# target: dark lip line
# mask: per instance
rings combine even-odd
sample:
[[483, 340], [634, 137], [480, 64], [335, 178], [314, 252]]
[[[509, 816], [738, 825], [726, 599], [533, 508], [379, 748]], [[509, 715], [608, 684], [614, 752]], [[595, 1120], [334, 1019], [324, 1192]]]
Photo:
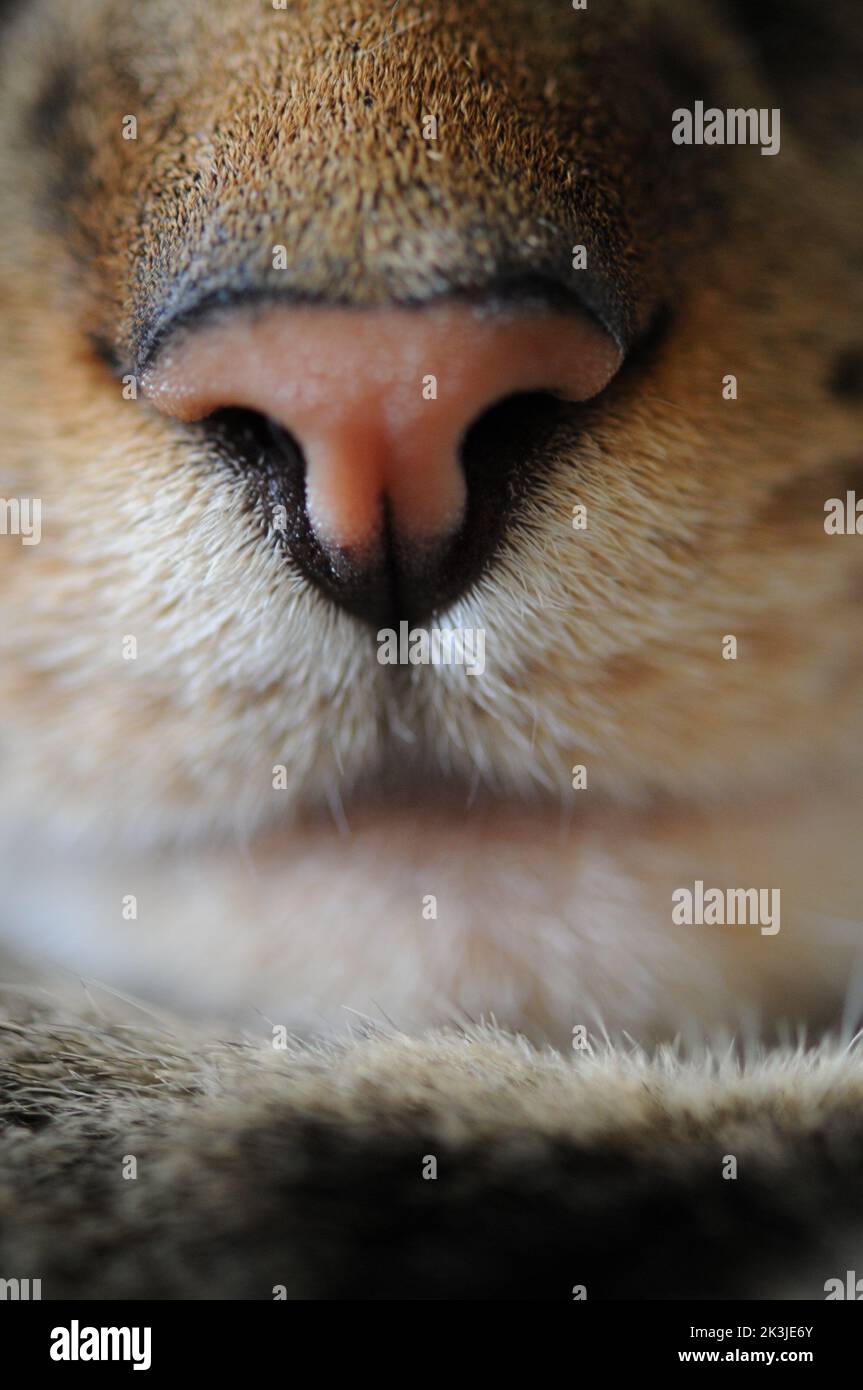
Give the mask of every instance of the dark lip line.
[[[640, 796], [626, 802], [609, 793], [599, 793], [589, 806], [576, 806], [564, 793], [538, 787], [521, 790], [472, 786], [465, 777], [423, 779], [418, 770], [404, 781], [393, 778], [368, 779], [338, 798], [337, 805], [323, 794], [310, 803], [298, 805], [288, 819], [262, 826], [252, 838], [260, 846], [298, 837], [320, 837], [333, 842], [375, 832], [392, 822], [399, 826], [426, 828], [433, 825], [456, 838], [470, 832], [481, 834], [514, 824], [522, 829], [533, 826], [565, 845], [587, 833], [602, 833], [652, 835], [705, 816], [708, 821], [718, 814], [722, 804], [710, 805], [646, 787]], [[755, 802], [746, 802], [747, 813], [753, 810]]]
[[541, 311], [590, 314], [607, 330], [625, 356], [633, 344], [634, 336], [627, 323], [625, 311], [589, 271], [580, 272], [579, 292], [555, 275], [547, 272], [527, 273], [520, 271], [496, 276], [492, 282], [445, 289], [428, 295], [362, 303], [350, 298], [293, 287], [217, 285], [158, 319], [142, 336], [136, 355], [135, 372], [139, 377], [150, 368], [168, 339], [221, 313], [235, 308], [286, 304], [296, 306], [321, 305], [360, 312], [388, 307], [418, 311], [436, 304], [451, 302], [472, 304], [492, 315], [501, 313]]
[[[587, 813], [568, 804], [563, 796], [558, 797], [536, 790], [532, 793], [508, 793], [479, 786], [471, 787], [467, 778], [439, 779], [429, 784], [412, 777], [401, 783], [385, 778], [377, 785], [369, 783], [354, 789], [340, 801], [337, 816], [330, 801], [317, 800], [310, 806], [298, 807], [289, 827], [291, 832], [353, 835], [390, 817], [409, 822], [416, 818], [422, 821], [437, 820], [454, 830], [471, 823], [478, 827], [501, 818], [521, 820], [554, 821], [566, 832], [587, 821]], [[269, 832], [279, 833], [287, 827], [269, 827]]]

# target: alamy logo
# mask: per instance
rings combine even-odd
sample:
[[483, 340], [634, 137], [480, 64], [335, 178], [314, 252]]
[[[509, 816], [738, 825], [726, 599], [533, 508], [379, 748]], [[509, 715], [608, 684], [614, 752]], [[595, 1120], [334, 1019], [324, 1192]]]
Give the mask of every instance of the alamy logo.
[[863, 534], [863, 498], [858, 499], [855, 491], [847, 491], [844, 499], [832, 498], [827, 500], [824, 505], [825, 514], [824, 529], [828, 535], [846, 535]]
[[23, 545], [37, 545], [41, 539], [41, 498], [24, 498], [0, 499], [0, 535], [9, 535], [20, 536]]
[[481, 675], [485, 669], [485, 629], [429, 629], [411, 628], [407, 621], [401, 621], [398, 633], [393, 629], [381, 629], [377, 634], [378, 647], [377, 660], [381, 665], [449, 665], [464, 666], [469, 676]]
[[679, 888], [672, 893], [672, 922], [676, 925], [759, 925], [762, 935], [774, 935], [780, 931], [780, 889], [726, 889], [710, 888], [705, 890], [703, 881], [697, 880], [693, 889]]
[[134, 1370], [149, 1370], [151, 1363], [151, 1328], [146, 1328], [80, 1326], [78, 1320], [72, 1320], [70, 1327], [55, 1326], [51, 1333], [50, 1358], [57, 1361], [132, 1361]]
[[724, 110], [712, 107], [705, 110], [703, 101], [695, 101], [694, 110], [679, 108], [672, 113], [672, 141], [679, 145], [743, 145], [761, 145], [761, 155], [772, 156], [778, 154], [780, 149], [780, 109], [735, 108]]
[[1, 1278], [0, 1283], [0, 1300], [22, 1301], [41, 1300], [41, 1279], [35, 1279]]
[[857, 1278], [855, 1271], [848, 1270], [845, 1274], [845, 1279], [838, 1277], [830, 1278], [824, 1283], [825, 1297], [826, 1301], [844, 1300], [863, 1301], [863, 1278]]

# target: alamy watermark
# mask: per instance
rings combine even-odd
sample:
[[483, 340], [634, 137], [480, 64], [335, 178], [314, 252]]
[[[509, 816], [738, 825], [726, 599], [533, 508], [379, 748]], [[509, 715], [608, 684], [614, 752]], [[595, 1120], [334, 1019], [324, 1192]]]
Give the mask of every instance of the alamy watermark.
[[118, 1361], [131, 1362], [134, 1371], [151, 1369], [151, 1327], [81, 1326], [77, 1319], [72, 1319], [70, 1326], [56, 1326], [51, 1333], [50, 1358], [55, 1361]]
[[780, 889], [705, 888], [703, 881], [697, 880], [692, 888], [678, 888], [672, 892], [672, 922], [676, 925], [758, 925], [762, 935], [776, 935], [780, 930]]
[[485, 630], [464, 628], [411, 628], [407, 621], [401, 621], [397, 633], [393, 628], [380, 629], [377, 634], [378, 647], [377, 660], [380, 665], [444, 665], [463, 666], [469, 676], [482, 675], [485, 669]]
[[825, 1301], [831, 1301], [840, 1300], [863, 1301], [863, 1278], [858, 1278], [855, 1270], [846, 1270], [844, 1277], [833, 1277], [826, 1280], [824, 1285]]
[[760, 145], [762, 156], [773, 156], [780, 152], [780, 108], [730, 108], [726, 110], [711, 107], [706, 109], [703, 101], [696, 101], [693, 110], [678, 108], [672, 112], [672, 142], [678, 145]]
[[844, 498], [830, 498], [824, 504], [825, 517], [824, 522], [825, 533], [829, 535], [863, 535], [863, 496], [859, 500], [855, 491], [847, 491]]
[[0, 536], [12, 535], [20, 537], [23, 545], [38, 545], [41, 539], [42, 502], [40, 498], [25, 498], [0, 499]]
[[0, 1300], [5, 1301], [9, 1300], [15, 1301], [41, 1300], [41, 1278], [37, 1279], [25, 1278], [0, 1278]]

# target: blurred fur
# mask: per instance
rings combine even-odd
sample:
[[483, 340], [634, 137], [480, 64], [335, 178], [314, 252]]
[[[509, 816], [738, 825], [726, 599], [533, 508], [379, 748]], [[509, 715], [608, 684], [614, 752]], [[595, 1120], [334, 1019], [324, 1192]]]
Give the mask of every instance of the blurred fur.
[[[798, 139], [791, 111], [778, 160], [741, 148], [675, 166], [666, 139], [674, 93], [661, 71], [687, 59], [692, 89], [770, 104], [753, 61], [711, 7], [620, 3], [598, 20], [520, 2], [476, 4], [467, 20], [444, 2], [399, 17], [369, 3], [238, 6], [233, 0], [183, 6], [34, 4], [6, 42], [0, 174], [5, 221], [0, 276], [9, 349], [2, 374], [4, 488], [44, 498], [45, 540], [32, 554], [2, 547], [2, 585], [12, 623], [3, 656], [4, 812], [53, 833], [175, 840], [272, 824], [373, 780], [393, 757], [513, 795], [543, 792], [570, 805], [569, 766], [589, 763], [592, 794], [638, 802], [660, 793], [693, 801], [729, 800], [859, 770], [860, 666], [852, 643], [862, 571], [857, 549], [825, 539], [821, 503], [858, 478], [860, 414], [828, 389], [835, 355], [859, 338], [858, 208], [849, 155], [838, 170]], [[482, 235], [492, 265], [567, 264], [574, 234], [584, 236], [618, 289], [620, 332], [630, 336], [660, 301], [675, 306], [671, 331], [586, 417], [578, 411], [549, 446], [542, 477], [483, 585], [452, 612], [453, 624], [488, 628], [489, 679], [476, 683], [450, 668], [393, 690], [365, 632], [325, 606], [292, 572], [203, 438], [124, 398], [93, 341], [123, 370], [135, 369], [138, 321], [157, 325], [189, 280], [247, 279], [285, 289], [269, 262], [274, 241], [291, 247], [291, 284], [354, 301], [422, 297], [450, 284], [483, 282]], [[417, 127], [424, 109], [437, 112], [442, 136], [433, 162]], [[572, 536], [572, 502], [588, 504], [589, 531]], [[738, 635], [740, 660], [720, 661], [723, 633]], [[288, 767], [290, 793], [273, 794], [270, 769]], [[119, 138], [125, 112], [138, 114], [139, 141]], [[120, 660], [124, 633], [138, 636], [138, 661]], [[721, 399], [725, 373], [739, 376], [740, 400]]]
[[[8, 1136], [0, 1153], [0, 1269], [42, 1278], [42, 1298], [272, 1299], [279, 1287], [289, 1299], [572, 1299], [575, 1285], [596, 1299], [825, 1298], [824, 1282], [856, 1267], [863, 1224], [858, 1164], [863, 1143], [863, 1068], [858, 1049], [782, 1050], [741, 1060], [728, 1053], [685, 1063], [668, 1048], [652, 1060], [636, 1050], [594, 1046], [567, 1059], [490, 1028], [419, 1039], [373, 1031], [336, 1047], [274, 1051], [270, 1045], [196, 1035], [176, 1019], [121, 1021], [111, 999], [33, 999], [7, 994], [0, 1024], [1, 1115]], [[138, 1160], [135, 1180], [122, 1177], [129, 1155]], [[737, 1179], [724, 1179], [729, 1154], [737, 1159]], [[437, 1178], [424, 1178], [430, 1156], [437, 1160]]]
[[[831, 1025], [860, 1004], [849, 987], [859, 938], [863, 550], [823, 531], [823, 501], [863, 485], [858, 107], [854, 56], [863, 48], [853, 6], [781, 6], [837, 65], [804, 64], [742, 5], [624, 0], [580, 13], [524, 0], [386, 7], [363, 0], [292, 5], [36, 0], [5, 20], [0, 125], [1, 495], [43, 498], [42, 545], [0, 544], [0, 747], [4, 933], [26, 951], [219, 1016], [256, 1008], [307, 1033], [334, 1028], [354, 1009], [411, 1032], [482, 1016], [564, 1046], [578, 1023], [656, 1038]], [[611, 1053], [571, 1065], [501, 1037], [390, 1038], [291, 1059], [199, 1038], [185, 1045], [100, 1031], [70, 1008], [6, 1028], [17, 1128], [9, 1151], [11, 1203], [33, 1234], [9, 1237], [62, 1292], [176, 1294], [269, 1297], [270, 1280], [305, 1295], [359, 1289], [361, 1253], [390, 1219], [378, 1202], [352, 1251], [313, 1257], [320, 1228], [357, 1235], [357, 1181], [342, 1164], [355, 1153], [362, 1183], [408, 1184], [389, 1231], [398, 1252], [368, 1287], [380, 1295], [407, 1270], [425, 1296], [511, 1290], [486, 1229], [460, 1244], [456, 1226], [502, 1191], [504, 1244], [524, 1250], [517, 1286], [681, 1287], [655, 1244], [634, 1256], [626, 1220], [612, 1243], [594, 1207], [597, 1177], [613, 1153], [623, 1210], [706, 1211], [706, 1293], [733, 1283], [730, 1253], [755, 1212], [767, 1253], [740, 1277], [776, 1292], [793, 1232], [812, 1250], [842, 1209], [857, 1212], [859, 1061], [840, 1052], [780, 1052], [742, 1072]], [[562, 417], [493, 566], [448, 618], [487, 631], [486, 677], [438, 667], [392, 681], [374, 659], [373, 638], [310, 592], [277, 545], [265, 511], [197, 433], [122, 397], [121, 387], [191, 291], [270, 286], [272, 244], [291, 248], [291, 292], [351, 303], [425, 301], [452, 288], [471, 293], [500, 270], [558, 272], [581, 240], [597, 273], [585, 290], [633, 356], [597, 403]], [[783, 932], [774, 940], [671, 928], [670, 891], [695, 877], [782, 887]], [[751, 149], [672, 152], [671, 109], [693, 97], [727, 105], [782, 106], [782, 155], [767, 160]], [[455, 1155], [456, 1195], [423, 1197], [418, 1156], [436, 1144]], [[400, 1240], [400, 1214], [417, 1203], [436, 1252], [420, 1270]], [[721, 1152], [751, 1154], [759, 1188], [719, 1182]], [[145, 1183], [121, 1185], [117, 1152], [150, 1151]], [[90, 1201], [115, 1243], [107, 1265], [91, 1245]], [[559, 1228], [574, 1242], [550, 1264], [541, 1243]], [[285, 1211], [297, 1235], [289, 1258], [271, 1222]], [[574, 805], [569, 769], [587, 764], [590, 790]], [[126, 1253], [146, 1242], [160, 1253], [148, 1273]], [[424, 111], [439, 117], [437, 147], [419, 136]], [[572, 503], [588, 504], [588, 532], [571, 532]], [[138, 141], [119, 138], [126, 113], [139, 119]], [[556, 1193], [531, 1235], [545, 1180]], [[421, 1092], [429, 1121], [402, 1121]], [[721, 660], [724, 634], [737, 635], [738, 661]], [[421, 918], [426, 893], [438, 895], [439, 921]], [[738, 376], [739, 400], [721, 399], [725, 374]], [[286, 765], [288, 791], [272, 791], [273, 765]], [[127, 893], [140, 900], [136, 923], [120, 916]], [[138, 660], [122, 661], [124, 635], [137, 636]], [[430, 804], [435, 783], [447, 783], [449, 804]], [[453, 1219], [436, 1237], [441, 1199]]]
[[[863, 680], [857, 637], [863, 564], [855, 543], [824, 537], [823, 501], [860, 481], [860, 398], [834, 389], [837, 366], [859, 341], [859, 153], [839, 119], [830, 148], [809, 143], [817, 101], [802, 75], [784, 115], [781, 156], [670, 146], [670, 109], [688, 97], [772, 105], [769, 60], [720, 6], [626, 2], [564, 17], [556, 5], [477, 3], [468, 15], [443, 0], [393, 13], [366, 0], [272, 6], [51, 1], [20, 7], [6, 37], [0, 124], [0, 300], [8, 348], [0, 374], [3, 494], [43, 498], [43, 544], [0, 547], [6, 625], [0, 643], [2, 838], [15, 881], [5, 902], [9, 931], [89, 970], [213, 1008], [268, 1006], [304, 1027], [374, 1003], [407, 1027], [492, 1011], [512, 1025], [561, 1038], [588, 1009], [641, 1034], [760, 1011], [812, 1017], [836, 1007], [848, 971], [848, 940], [824, 960], [820, 920], [855, 920], [860, 906], [844, 866], [857, 836]], [[475, 682], [453, 667], [394, 674], [375, 663], [372, 637], [310, 590], [276, 543], [266, 514], [198, 431], [165, 420], [120, 388], [189, 297], [237, 285], [352, 303], [409, 302], [480, 288], [493, 273], [560, 272], [577, 240], [589, 246], [585, 293], [635, 355], [595, 405], [563, 413], [492, 567], [447, 619], [487, 629], [488, 673]], [[679, 937], [667, 925], [671, 889], [710, 872], [784, 887], [786, 934], [761, 952]], [[527, 830], [483, 831], [487, 795], [524, 804]], [[410, 836], [398, 800], [425, 806], [442, 779], [450, 799]], [[364, 829], [369, 791], [389, 807], [381, 832]], [[420, 912], [423, 894], [442, 900], [435, 940]], [[270, 269], [273, 243], [290, 247], [288, 281]], [[332, 814], [343, 835], [306, 834], [309, 823]], [[140, 898], [137, 927], [118, 917], [126, 893]], [[570, 768], [587, 765], [590, 790], [573, 796]], [[424, 112], [438, 115], [439, 142], [419, 138]], [[572, 533], [573, 502], [588, 505], [588, 531]], [[724, 634], [738, 637], [738, 661], [720, 659]], [[726, 373], [738, 376], [739, 400], [721, 399]], [[120, 138], [127, 113], [138, 117], [138, 141]], [[288, 790], [272, 791], [273, 766], [286, 767]], [[121, 659], [125, 635], [137, 638], [138, 660]], [[455, 819], [476, 838], [445, 836]]]

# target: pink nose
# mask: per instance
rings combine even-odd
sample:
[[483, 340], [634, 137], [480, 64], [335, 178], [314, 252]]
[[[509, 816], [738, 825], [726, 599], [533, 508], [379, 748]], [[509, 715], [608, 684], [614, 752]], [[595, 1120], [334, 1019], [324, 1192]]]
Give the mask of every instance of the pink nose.
[[464, 524], [468, 492], [459, 452], [467, 431], [490, 406], [516, 393], [548, 392], [572, 401], [584, 401], [604, 388], [620, 364], [621, 352], [606, 331], [584, 313], [494, 312], [455, 302], [427, 307], [366, 309], [268, 304], [265, 308], [234, 307], [170, 339], [145, 377], [142, 387], [157, 408], [184, 421], [194, 421], [228, 407], [242, 407], [270, 418], [297, 440], [305, 462], [305, 507], [315, 535], [325, 551], [374, 556], [382, 543], [385, 515], [400, 543], [428, 552], [449, 542]]

